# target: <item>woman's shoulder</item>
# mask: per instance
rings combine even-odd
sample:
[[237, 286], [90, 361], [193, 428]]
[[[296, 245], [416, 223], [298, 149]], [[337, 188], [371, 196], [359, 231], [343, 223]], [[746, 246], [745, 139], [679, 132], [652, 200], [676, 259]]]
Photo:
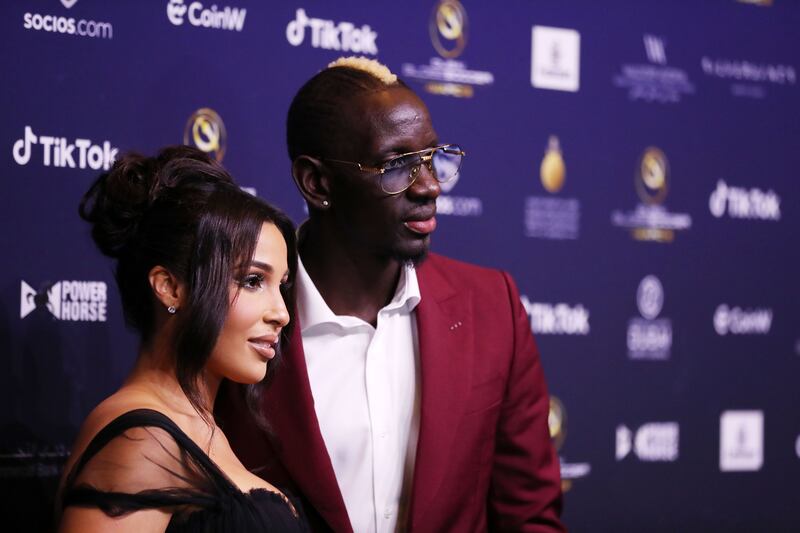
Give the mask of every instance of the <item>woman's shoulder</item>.
[[[163, 417], [170, 420], [169, 410], [156, 400], [145, 395], [132, 391], [121, 389], [98, 404], [89, 414], [84, 421], [79, 431], [72, 448], [72, 453], [65, 470], [69, 471], [77, 458], [81, 456], [88, 446], [102, 430], [106, 429], [112, 422], [132, 413], [142, 412], [152, 413], [154, 417]], [[134, 433], [144, 431], [142, 426], [128, 430]]]

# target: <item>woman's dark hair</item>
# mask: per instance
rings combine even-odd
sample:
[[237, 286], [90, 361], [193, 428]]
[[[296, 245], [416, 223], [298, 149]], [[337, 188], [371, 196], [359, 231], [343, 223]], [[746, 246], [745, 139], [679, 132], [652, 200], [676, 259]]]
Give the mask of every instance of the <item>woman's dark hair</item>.
[[394, 83], [388, 83], [371, 73], [361, 69], [345, 66], [336, 66], [324, 69], [304, 84], [294, 97], [287, 116], [287, 144], [289, 157], [293, 162], [299, 155], [308, 155], [322, 157], [335, 157], [337, 154], [329, 154], [326, 150], [332, 139], [340, 139], [342, 135], [343, 114], [348, 113], [348, 103], [360, 94], [378, 92], [394, 88], [410, 89], [399, 77]]
[[[165, 147], [155, 158], [132, 153], [122, 156], [107, 173], [102, 174], [83, 196], [79, 209], [80, 216], [92, 225], [92, 237], [102, 253], [116, 260], [115, 276], [119, 288], [126, 322], [140, 333], [143, 347], [152, 342], [155, 325], [156, 301], [149, 283], [149, 272], [155, 265], [163, 266], [186, 285], [186, 300], [172, 320], [176, 321], [174, 348], [176, 373], [179, 384], [196, 410], [206, 421], [210, 420], [209, 406], [203, 406], [197, 382], [215, 344], [230, 307], [230, 283], [242, 277], [252, 258], [263, 224], [274, 223], [286, 242], [290, 279], [283, 294], [290, 314], [294, 307], [293, 277], [297, 266], [294, 226], [287, 216], [262, 200], [241, 190], [224, 168], [197, 149], [186, 146]], [[260, 422], [257, 406], [261, 386], [247, 387], [247, 402]], [[289, 338], [291, 322], [282, 332], [282, 345]], [[276, 366], [270, 363], [268, 376], [260, 385], [267, 381]]]

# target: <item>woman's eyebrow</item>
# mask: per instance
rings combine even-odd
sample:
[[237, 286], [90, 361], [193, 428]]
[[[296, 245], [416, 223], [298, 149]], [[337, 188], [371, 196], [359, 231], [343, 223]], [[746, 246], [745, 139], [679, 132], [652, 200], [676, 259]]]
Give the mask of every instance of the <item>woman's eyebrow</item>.
[[253, 260], [250, 264], [259, 268], [269, 273], [274, 273], [274, 269], [270, 264], [259, 261]]

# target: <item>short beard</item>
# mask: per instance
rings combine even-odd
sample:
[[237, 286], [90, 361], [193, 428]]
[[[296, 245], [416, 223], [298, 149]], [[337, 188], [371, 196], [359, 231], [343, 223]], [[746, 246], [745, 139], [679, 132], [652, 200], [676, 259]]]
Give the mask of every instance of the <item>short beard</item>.
[[417, 254], [411, 255], [395, 250], [392, 253], [392, 258], [402, 263], [410, 263], [412, 266], [417, 267], [424, 262], [427, 257], [428, 257], [429, 249], [427, 248], [421, 252]]

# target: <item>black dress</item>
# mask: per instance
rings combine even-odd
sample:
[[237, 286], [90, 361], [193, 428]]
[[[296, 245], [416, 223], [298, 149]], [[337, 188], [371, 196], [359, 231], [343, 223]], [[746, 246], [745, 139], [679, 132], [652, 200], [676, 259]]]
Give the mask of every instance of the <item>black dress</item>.
[[296, 499], [285, 500], [281, 495], [266, 489], [255, 489], [245, 493], [239, 490], [209, 457], [171, 420], [159, 412], [147, 409], [139, 409], [121, 415], [99, 431], [73, 467], [65, 483], [61, 503], [63, 509], [69, 506], [97, 507], [110, 516], [118, 516], [140, 510], [161, 509], [173, 513], [166, 532], [220, 531], [231, 532], [305, 532], [309, 529]]

